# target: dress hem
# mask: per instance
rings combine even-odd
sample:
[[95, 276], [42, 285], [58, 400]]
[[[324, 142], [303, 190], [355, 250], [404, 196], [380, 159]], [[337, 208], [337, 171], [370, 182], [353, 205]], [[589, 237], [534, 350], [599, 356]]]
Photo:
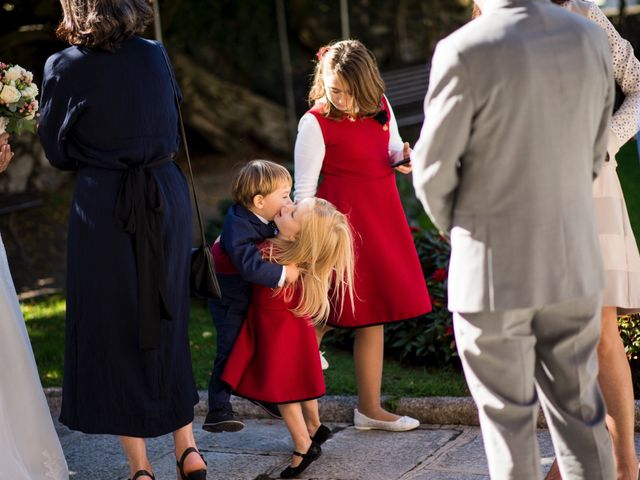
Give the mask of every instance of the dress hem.
[[416, 320], [426, 316], [432, 310], [429, 310], [424, 313], [413, 317], [403, 318], [404, 319], [391, 320], [374, 323], [362, 325], [339, 325], [328, 322], [326, 323], [333, 328], [348, 329], [357, 329], [390, 324], [408, 321]]
[[308, 398], [292, 400], [283, 401], [263, 400], [247, 396], [234, 392], [232, 392], [234, 396], [240, 397], [245, 399], [249, 401], [256, 402], [270, 403], [278, 405], [295, 403], [299, 403], [309, 401], [316, 400], [326, 395], [326, 391], [321, 394], [317, 396], [313, 396]]
[[199, 399], [194, 402], [189, 413], [179, 416], [175, 416], [175, 422], [169, 427], [151, 429], [147, 428], [134, 428], [128, 421], [126, 428], [119, 428], [115, 422], [109, 421], [110, 426], [100, 425], [95, 425], [91, 427], [83, 427], [77, 422], [67, 421], [62, 414], [59, 417], [59, 421], [71, 430], [78, 431], [87, 434], [100, 434], [107, 435], [128, 436], [140, 438], [153, 438], [165, 435], [173, 432], [193, 422], [195, 416], [193, 408], [199, 403]]

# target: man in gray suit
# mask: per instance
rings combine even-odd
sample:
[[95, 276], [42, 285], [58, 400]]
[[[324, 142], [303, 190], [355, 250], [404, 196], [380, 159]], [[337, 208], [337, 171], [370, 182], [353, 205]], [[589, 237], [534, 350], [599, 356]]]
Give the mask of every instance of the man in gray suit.
[[614, 94], [612, 66], [606, 34], [595, 24], [566, 11], [546, 0], [475, 0], [483, 14], [439, 43], [433, 58], [429, 91], [425, 100], [426, 120], [412, 156], [415, 191], [433, 221], [443, 231], [450, 231], [449, 309], [454, 312], [455, 337], [468, 384], [478, 407], [491, 479], [531, 480], [542, 477], [535, 427], [539, 400], [546, 414], [563, 479], [615, 479], [610, 440], [604, 425], [605, 407], [598, 387], [596, 347], [599, 336], [600, 293], [604, 282], [593, 211], [592, 182], [605, 158], [609, 122]]

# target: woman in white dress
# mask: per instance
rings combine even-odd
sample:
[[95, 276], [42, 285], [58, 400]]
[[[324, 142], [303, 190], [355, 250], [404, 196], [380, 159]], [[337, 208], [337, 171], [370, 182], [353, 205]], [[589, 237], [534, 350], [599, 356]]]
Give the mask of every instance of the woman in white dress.
[[[9, 269], [4, 246], [0, 238], [0, 425], [0, 478], [15, 480], [63, 480], [69, 478], [66, 462], [50, 414], [40, 381], [33, 354]], [[6, 169], [13, 155], [6, 133], [0, 136], [0, 173]]]
[[[615, 81], [625, 95], [625, 99], [611, 119], [608, 149], [609, 158], [598, 177], [594, 182], [593, 195], [602, 255], [606, 274], [606, 285], [603, 295], [601, 338], [598, 348], [599, 371], [598, 380], [604, 396], [608, 412], [606, 423], [612, 439], [618, 480], [636, 480], [638, 476], [638, 460], [634, 443], [634, 420], [635, 410], [630, 369], [622, 341], [618, 332], [617, 315], [640, 311], [640, 258], [636, 241], [631, 228], [623, 194], [617, 174], [615, 157], [620, 147], [637, 134], [640, 97], [640, 64], [630, 43], [622, 38], [595, 2], [583, 0], [552, 0], [563, 8], [583, 16], [596, 23], [607, 33], [612, 55]], [[548, 478], [561, 478], [553, 467]]]

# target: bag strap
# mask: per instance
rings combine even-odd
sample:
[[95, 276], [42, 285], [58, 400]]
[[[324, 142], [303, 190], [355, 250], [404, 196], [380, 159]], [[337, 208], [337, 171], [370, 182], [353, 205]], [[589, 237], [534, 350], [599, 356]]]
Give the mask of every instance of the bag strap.
[[171, 81], [176, 107], [178, 112], [180, 129], [180, 133], [184, 150], [186, 156], [190, 180], [201, 236], [202, 244], [206, 246], [206, 241], [204, 228], [193, 176], [189, 152], [181, 109], [178, 95], [176, 82], [167, 53], [165, 49], [159, 41], [157, 44], [163, 55]]

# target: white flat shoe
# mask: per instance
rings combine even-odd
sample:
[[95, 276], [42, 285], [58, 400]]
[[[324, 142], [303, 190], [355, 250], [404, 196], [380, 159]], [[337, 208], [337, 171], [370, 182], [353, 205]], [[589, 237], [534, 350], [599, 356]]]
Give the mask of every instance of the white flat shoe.
[[329, 368], [329, 364], [324, 355], [324, 352], [322, 351], [319, 352], [320, 356], [321, 366], [322, 370], [326, 370]]
[[354, 411], [354, 425], [357, 430], [371, 430], [373, 429], [391, 431], [396, 432], [409, 431], [417, 428], [420, 424], [419, 420], [407, 416], [403, 416], [394, 421], [384, 421], [372, 419], [359, 412], [357, 408]]

